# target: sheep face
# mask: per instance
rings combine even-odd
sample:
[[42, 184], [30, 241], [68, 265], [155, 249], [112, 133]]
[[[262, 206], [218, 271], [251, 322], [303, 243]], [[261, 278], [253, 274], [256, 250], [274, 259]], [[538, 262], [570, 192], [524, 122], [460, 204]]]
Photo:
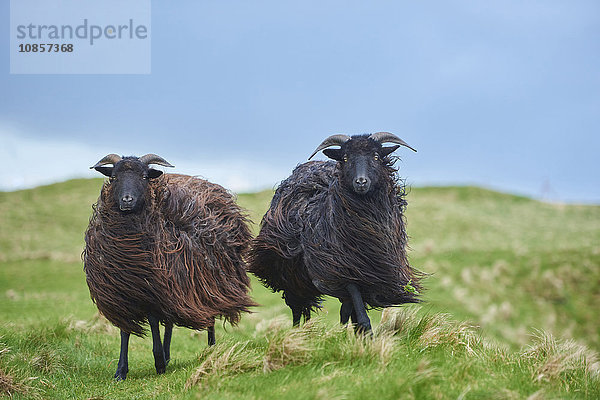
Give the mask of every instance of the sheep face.
[[[145, 194], [148, 184], [149, 179], [153, 179], [161, 176], [163, 172], [149, 167], [149, 164], [155, 164], [172, 167], [166, 160], [154, 154], [148, 154], [139, 158], [134, 156], [128, 157], [121, 157], [115, 154], [110, 154], [106, 156], [95, 165], [91, 167], [106, 176], [110, 177], [110, 190], [112, 193], [114, 201], [119, 207], [120, 211], [127, 213], [140, 211], [144, 205]], [[112, 167], [104, 166], [111, 163]]]
[[366, 136], [354, 136], [341, 145], [339, 149], [326, 149], [322, 152], [330, 158], [338, 161], [337, 168], [338, 168], [340, 180], [343, 186], [359, 195], [367, 195], [377, 189], [386, 172], [383, 167], [389, 163], [387, 156], [400, 146], [384, 147], [376, 141]]
[[161, 175], [161, 171], [151, 169], [136, 158], [132, 159], [125, 158], [114, 166], [110, 179], [115, 203], [119, 205], [119, 209], [123, 212], [137, 212], [143, 208], [145, 194], [149, 179], [155, 178]]

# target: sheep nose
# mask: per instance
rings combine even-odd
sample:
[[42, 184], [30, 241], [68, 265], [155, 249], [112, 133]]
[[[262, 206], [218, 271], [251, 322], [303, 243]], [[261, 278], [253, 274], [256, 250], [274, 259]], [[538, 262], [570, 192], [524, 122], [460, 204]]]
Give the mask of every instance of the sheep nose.
[[133, 198], [132, 196], [127, 194], [128, 195], [123, 196], [122, 200], [124, 204], [129, 204], [133, 202]]
[[371, 184], [370, 179], [364, 176], [360, 176], [356, 178], [355, 177], [353, 184], [354, 191], [359, 194], [364, 194], [368, 192]]
[[364, 177], [357, 177], [355, 181], [356, 185], [360, 187], [365, 186], [368, 182], [368, 180]]

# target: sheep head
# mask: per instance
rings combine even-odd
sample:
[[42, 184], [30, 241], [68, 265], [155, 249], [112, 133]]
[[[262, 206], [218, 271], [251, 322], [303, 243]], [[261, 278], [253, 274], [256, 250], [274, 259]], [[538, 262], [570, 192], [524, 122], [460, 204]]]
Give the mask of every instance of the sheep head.
[[[149, 167], [150, 164], [154, 164], [169, 167], [174, 167], [162, 158], [154, 154], [148, 154], [138, 158], [133, 156], [127, 157], [122, 157], [115, 154], [109, 154], [102, 159], [91, 168], [110, 178], [111, 189], [115, 204], [119, 204], [119, 209], [123, 212], [135, 212], [140, 210], [144, 204], [144, 196], [149, 180], [159, 177], [164, 172]], [[113, 167], [108, 167], [109, 163]]]
[[[357, 194], [364, 195], [377, 188], [384, 172], [384, 167], [389, 161], [388, 156], [402, 145], [416, 151], [400, 138], [388, 132], [378, 132], [370, 135], [356, 135], [351, 137], [346, 135], [334, 135], [324, 140], [308, 159], [313, 157], [316, 153], [322, 150], [327, 157], [337, 161], [341, 180], [343, 185]], [[399, 145], [386, 147], [382, 146], [383, 143], [395, 143]], [[341, 146], [337, 149], [330, 149], [331, 146]]]

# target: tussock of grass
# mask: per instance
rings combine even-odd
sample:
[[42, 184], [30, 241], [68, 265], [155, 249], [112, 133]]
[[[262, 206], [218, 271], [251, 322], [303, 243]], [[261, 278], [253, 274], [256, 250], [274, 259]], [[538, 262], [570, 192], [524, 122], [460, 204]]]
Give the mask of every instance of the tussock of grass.
[[2, 343], [0, 343], [0, 397], [6, 396], [11, 397], [15, 395], [22, 395], [29, 394], [33, 397], [37, 397], [37, 392], [23, 381], [16, 378], [11, 370], [7, 370], [2, 364], [4, 364], [3, 358], [10, 353], [10, 349]]
[[9, 373], [5, 372], [1, 367], [0, 369], [0, 395], [5, 395], [11, 397], [16, 394], [25, 394], [27, 391], [26, 386], [21, 383], [16, 381], [14, 377]]
[[249, 348], [249, 341], [236, 343], [228, 342], [218, 344], [204, 352], [200, 358], [202, 361], [200, 365], [186, 382], [185, 387], [188, 388], [192, 386], [199, 385], [206, 379], [210, 377], [218, 377], [226, 375], [233, 375], [255, 370], [262, 366], [261, 357], [254, 349]]
[[68, 320], [68, 331], [76, 331], [86, 333], [97, 333], [116, 334], [119, 330], [111, 324], [107, 319], [97, 312], [90, 320]]
[[350, 360], [359, 361], [366, 363], [373, 363], [380, 367], [385, 367], [393, 357], [398, 340], [398, 338], [389, 332], [376, 332], [372, 335], [355, 334], [353, 326], [349, 324], [340, 330], [334, 328], [328, 334], [338, 334], [340, 342], [338, 344], [340, 357], [338, 361]]
[[310, 328], [300, 329], [285, 329], [281, 317], [270, 321], [263, 321], [262, 325], [269, 326], [263, 336], [263, 345], [260, 350], [251, 346], [249, 341], [243, 342], [228, 342], [219, 344], [206, 350], [200, 357], [202, 361], [200, 365], [186, 382], [186, 388], [200, 384], [205, 380], [211, 377], [240, 374], [247, 372], [262, 370], [266, 373], [283, 368], [288, 365], [300, 365], [310, 361], [309, 353], [315, 349], [309, 345], [308, 334], [311, 330]]
[[319, 316], [298, 327], [290, 329], [289, 324], [282, 324], [280, 318], [276, 318], [266, 324], [270, 327], [264, 334], [266, 346], [263, 371], [268, 372], [282, 368], [288, 365], [304, 365], [314, 362], [337, 362], [347, 360], [360, 361], [368, 363], [374, 362], [385, 366], [388, 362], [394, 351], [398, 338], [388, 332], [377, 332], [373, 335], [367, 335], [355, 334], [353, 326], [350, 324], [343, 326], [336, 324], [332, 325]]
[[534, 338], [534, 343], [526, 348], [526, 350], [522, 352], [522, 356], [533, 361], [533, 378], [535, 382], [546, 381], [558, 381], [568, 385], [568, 377], [579, 371], [580, 374], [596, 381], [596, 383], [600, 383], [600, 363], [598, 360], [598, 354], [585, 346], [577, 343], [572, 340], [558, 340], [549, 333], [538, 330]]
[[480, 336], [475, 335], [472, 326], [463, 322], [450, 322], [447, 314], [437, 314], [425, 319], [425, 326], [420, 338], [419, 343], [426, 348], [441, 346], [462, 347], [469, 356], [477, 356], [482, 346], [482, 342]]
[[418, 307], [408, 307], [404, 308], [391, 308], [385, 309], [382, 315], [381, 322], [376, 332], [380, 335], [386, 332], [397, 335], [401, 334], [413, 339], [423, 348], [434, 348], [440, 346], [462, 347], [468, 355], [475, 356], [483, 350], [484, 343], [481, 337], [475, 333], [475, 327], [464, 322], [456, 322], [451, 320], [449, 315], [440, 313], [436, 314], [427, 314], [420, 316]]
[[37, 353], [31, 360], [31, 365], [37, 370], [42, 373], [48, 374], [64, 368], [64, 366], [61, 360], [61, 356], [54, 350], [50, 348], [41, 348]]
[[263, 360], [263, 371], [268, 372], [282, 368], [288, 365], [298, 365], [306, 363], [310, 358], [310, 353], [315, 350], [311, 342], [309, 335], [311, 331], [310, 326], [305, 325], [304, 329], [282, 329], [282, 325], [277, 325], [267, 333], [267, 346]]

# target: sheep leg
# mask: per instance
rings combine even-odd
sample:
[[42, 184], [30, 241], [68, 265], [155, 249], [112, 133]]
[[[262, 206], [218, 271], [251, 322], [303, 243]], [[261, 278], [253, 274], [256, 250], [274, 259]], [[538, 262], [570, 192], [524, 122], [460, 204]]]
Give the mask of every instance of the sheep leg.
[[340, 323], [343, 325], [347, 323], [350, 318], [354, 325], [357, 321], [357, 316], [351, 299], [341, 300], [342, 304], [340, 311]]
[[[351, 315], [353, 314], [354, 309], [352, 303], [352, 301], [347, 299], [343, 300], [339, 299], [342, 303], [341, 307], [340, 308], [340, 323], [343, 325], [347, 324]], [[354, 318], [353, 321], [354, 323]]]
[[210, 346], [214, 346], [216, 343], [215, 332], [214, 323], [213, 325], [208, 327], [207, 329], [208, 337], [208, 345]]
[[292, 312], [293, 324], [294, 327], [298, 327], [299, 326], [302, 314], [302, 312], [300, 308], [293, 308], [291, 307]]
[[[299, 326], [303, 313], [303, 309], [302, 305], [303, 303], [302, 299], [291, 292], [285, 290], [283, 297], [286, 304], [291, 308], [292, 314], [293, 326], [295, 327]], [[310, 318], [310, 309], [304, 313], [305, 321], [308, 321]]]
[[119, 359], [116, 372], [113, 378], [119, 381], [125, 380], [128, 372], [128, 346], [130, 334], [125, 332], [121, 330], [120, 333], [121, 340], [120, 353]]
[[304, 314], [304, 319], [305, 323], [309, 321], [310, 321], [311, 317], [311, 313], [309, 310], [308, 312]]
[[166, 364], [167, 366], [170, 360], [170, 347], [172, 335], [173, 325], [172, 323], [166, 323], [165, 325], [165, 329], [163, 343], [163, 348]]
[[348, 284], [346, 288], [350, 294], [352, 302], [356, 316], [355, 327], [356, 332], [362, 333], [366, 333], [371, 331], [371, 325], [369, 317], [368, 317], [362, 297], [358, 288], [355, 284]]
[[153, 352], [157, 374], [161, 374], [165, 372], [166, 368], [165, 354], [162, 343], [161, 344], [159, 325], [159, 321], [154, 315], [148, 315], [148, 319], [151, 329], [153, 344]]

